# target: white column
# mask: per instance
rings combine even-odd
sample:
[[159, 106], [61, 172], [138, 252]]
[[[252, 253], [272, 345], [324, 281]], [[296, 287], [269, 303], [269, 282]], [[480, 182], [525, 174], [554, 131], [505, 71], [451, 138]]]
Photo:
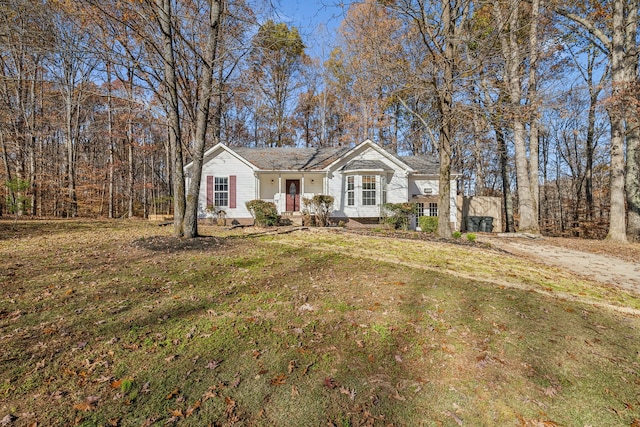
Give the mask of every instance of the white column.
[[282, 208], [282, 202], [283, 204], [282, 195], [282, 178], [280, 173], [278, 176], [278, 189], [279, 199], [277, 209], [279, 213], [283, 212], [286, 208], [286, 194], [284, 202], [285, 204], [285, 209]]

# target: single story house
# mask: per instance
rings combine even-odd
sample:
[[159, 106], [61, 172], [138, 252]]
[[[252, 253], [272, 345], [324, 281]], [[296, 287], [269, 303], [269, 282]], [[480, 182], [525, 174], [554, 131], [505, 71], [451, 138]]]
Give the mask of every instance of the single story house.
[[[204, 218], [210, 215], [207, 206], [215, 206], [226, 212], [226, 218], [250, 221], [252, 217], [245, 204], [249, 200], [260, 199], [274, 203], [281, 215], [299, 216], [305, 208], [303, 200], [319, 194], [334, 196], [334, 210], [331, 216], [334, 221], [355, 221], [376, 220], [380, 218], [383, 203], [417, 202], [422, 215], [436, 216], [438, 208], [439, 165], [436, 159], [426, 156], [397, 156], [367, 139], [355, 147], [281, 148], [263, 148], [229, 147], [220, 143], [205, 152], [199, 198], [199, 217]], [[457, 173], [451, 173], [450, 220], [454, 228], [458, 220], [456, 189]], [[185, 173], [188, 189], [192, 164], [185, 166]]]

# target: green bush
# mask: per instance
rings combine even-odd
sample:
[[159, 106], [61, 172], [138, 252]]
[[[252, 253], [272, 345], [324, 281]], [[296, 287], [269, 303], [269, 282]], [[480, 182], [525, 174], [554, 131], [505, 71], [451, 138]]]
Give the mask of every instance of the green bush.
[[418, 224], [420, 228], [423, 232], [433, 233], [436, 231], [438, 223], [438, 217], [434, 216], [421, 216], [418, 220]]
[[418, 209], [416, 203], [406, 202], [408, 203], [387, 203], [383, 205], [383, 214], [382, 222], [385, 224], [396, 229], [408, 230], [410, 217], [417, 214]]
[[476, 240], [476, 234], [472, 233], [468, 233], [466, 236], [468, 241], [471, 242], [475, 242]]
[[246, 202], [246, 206], [253, 217], [255, 225], [265, 227], [274, 226], [278, 224], [278, 216], [277, 209], [274, 203], [257, 199]]
[[456, 239], [460, 239], [462, 235], [463, 234], [459, 231], [455, 231], [454, 233], [453, 231], [452, 237]]

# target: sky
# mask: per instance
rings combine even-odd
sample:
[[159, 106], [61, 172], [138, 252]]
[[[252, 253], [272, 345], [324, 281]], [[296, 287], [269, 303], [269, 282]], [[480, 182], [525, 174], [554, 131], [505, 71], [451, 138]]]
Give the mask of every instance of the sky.
[[338, 28], [346, 12], [350, 1], [330, 0], [273, 0], [272, 4], [276, 9], [278, 20], [297, 27], [307, 47], [307, 54], [313, 57], [328, 58]]

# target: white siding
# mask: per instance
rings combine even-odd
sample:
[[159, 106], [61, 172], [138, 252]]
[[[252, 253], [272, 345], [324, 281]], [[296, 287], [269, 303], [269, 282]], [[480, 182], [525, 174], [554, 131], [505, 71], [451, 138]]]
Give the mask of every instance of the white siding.
[[[340, 216], [368, 218], [379, 216], [382, 203], [383, 186], [383, 175], [386, 180], [386, 202], [391, 203], [408, 202], [408, 180], [403, 169], [374, 149], [368, 148], [361, 153], [344, 160], [334, 167], [338, 170], [347, 163], [354, 160], [372, 160], [384, 163], [390, 171], [384, 172], [353, 171], [348, 173], [337, 171], [332, 174], [328, 182], [329, 192], [335, 199], [334, 205], [335, 211], [334, 215]], [[376, 175], [376, 206], [363, 206], [362, 201], [362, 182], [361, 177], [365, 175]], [[347, 206], [346, 194], [347, 182], [346, 177], [350, 175], [355, 177], [355, 206]]]
[[[436, 178], [429, 179], [425, 178], [410, 179], [409, 188], [410, 198], [414, 195], [423, 195], [423, 188], [429, 188], [432, 190], [431, 195], [435, 196], [439, 194], [439, 180]], [[457, 223], [457, 207], [456, 203], [457, 185], [456, 180], [450, 180], [450, 221], [453, 223]]]
[[236, 175], [236, 208], [224, 208], [228, 218], [251, 218], [251, 215], [247, 209], [245, 203], [256, 198], [256, 181], [253, 170], [248, 165], [226, 151], [223, 150], [216, 156], [204, 164], [203, 168], [200, 192], [198, 201], [199, 209], [199, 217], [207, 217], [206, 209], [207, 199], [206, 176], [227, 176]]

